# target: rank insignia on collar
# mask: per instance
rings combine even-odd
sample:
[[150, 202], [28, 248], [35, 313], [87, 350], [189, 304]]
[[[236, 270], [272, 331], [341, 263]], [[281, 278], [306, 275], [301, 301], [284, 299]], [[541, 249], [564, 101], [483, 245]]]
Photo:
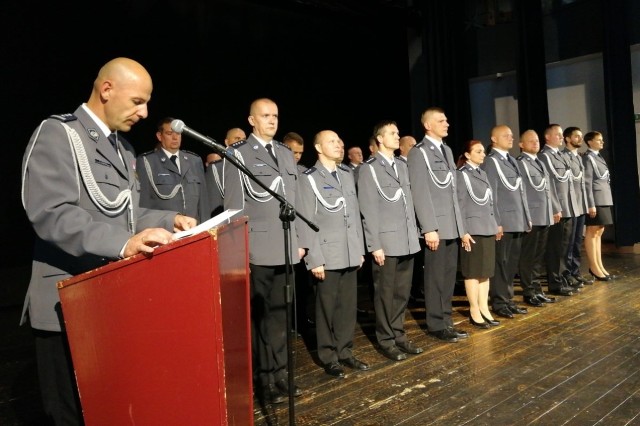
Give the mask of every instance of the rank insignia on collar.
[[97, 130], [92, 128], [88, 129], [87, 130], [89, 137], [95, 141], [97, 141], [99, 138], [99, 134]]

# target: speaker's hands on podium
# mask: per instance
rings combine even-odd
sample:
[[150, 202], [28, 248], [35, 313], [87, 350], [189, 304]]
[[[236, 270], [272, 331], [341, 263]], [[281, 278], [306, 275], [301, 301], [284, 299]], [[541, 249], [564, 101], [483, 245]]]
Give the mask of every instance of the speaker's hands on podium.
[[[148, 228], [131, 237], [127, 242], [122, 253], [123, 258], [129, 257], [139, 253], [153, 253], [155, 247], [171, 242], [173, 234], [169, 231], [163, 228]], [[182, 231], [190, 229], [197, 224], [197, 220], [193, 218], [179, 214], [174, 217], [174, 231]]]
[[177, 214], [174, 219], [174, 232], [185, 231], [194, 227], [197, 225], [197, 220], [194, 218], [180, 214]]

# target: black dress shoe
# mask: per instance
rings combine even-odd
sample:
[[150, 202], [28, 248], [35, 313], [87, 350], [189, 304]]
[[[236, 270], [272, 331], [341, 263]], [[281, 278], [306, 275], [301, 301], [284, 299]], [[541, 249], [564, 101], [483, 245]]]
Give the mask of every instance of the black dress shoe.
[[531, 296], [523, 296], [523, 301], [527, 304], [534, 307], [541, 307], [545, 306], [545, 302], [544, 302], [535, 295]]
[[325, 373], [331, 376], [338, 378], [343, 378], [344, 376], [344, 371], [340, 364], [337, 362], [333, 362], [325, 365], [324, 368]]
[[594, 280], [599, 281], [611, 281], [612, 279], [610, 275], [605, 275], [601, 277], [598, 276], [593, 272], [589, 268], [589, 273], [593, 276]]
[[[289, 390], [288, 381], [285, 379], [281, 379], [275, 382], [275, 386], [279, 392], [285, 396], [289, 396]], [[297, 397], [302, 395], [302, 391], [298, 386], [294, 384], [293, 391], [293, 396]]]
[[474, 326], [481, 329], [488, 329], [492, 326], [488, 323], [483, 321], [484, 322], [476, 322], [471, 316], [470, 319], [470, 323]]
[[559, 296], [571, 296], [574, 294], [572, 290], [565, 287], [560, 287], [562, 288], [554, 289], [549, 289], [548, 293], [551, 294]]
[[430, 331], [429, 334], [442, 341], [452, 343], [458, 342], [458, 339], [457, 334], [450, 329], [448, 328], [444, 328], [446, 329], [435, 331]]
[[535, 294], [536, 298], [545, 303], [554, 303], [556, 302], [556, 298], [554, 297], [549, 297], [544, 294], [540, 293], [541, 294]]
[[409, 354], [419, 354], [423, 352], [423, 349], [414, 345], [412, 342], [408, 341], [403, 341], [405, 342], [396, 342], [396, 347], [402, 351]]
[[485, 322], [489, 324], [491, 326], [496, 326], [500, 325], [500, 321], [493, 319], [489, 319], [483, 315], [481, 313], [481, 315]]
[[403, 353], [394, 345], [387, 348], [381, 348], [381, 351], [383, 355], [390, 359], [394, 361], [399, 361], [404, 360], [408, 357]]
[[260, 396], [264, 404], [280, 404], [285, 402], [286, 398], [276, 387], [274, 384], [268, 384], [262, 388], [262, 392]]
[[494, 311], [495, 314], [501, 317], [512, 319], [514, 318], [514, 316], [510, 309], [506, 306]]
[[578, 281], [585, 285], [592, 285], [594, 282], [595, 281], [591, 278], [584, 278], [583, 276], [577, 275], [572, 276]]
[[513, 305], [509, 305], [508, 308], [513, 314], [527, 314], [528, 312], [529, 311], [525, 308], [523, 308], [516, 306], [515, 304]]
[[457, 329], [452, 326], [451, 326], [447, 328], [455, 334], [458, 339], [464, 339], [469, 337], [469, 333], [463, 330]]
[[369, 370], [370, 366], [367, 363], [363, 362], [352, 356], [352, 357], [344, 359], [339, 360], [340, 364], [341, 364], [350, 368], [356, 370], [364, 371]]

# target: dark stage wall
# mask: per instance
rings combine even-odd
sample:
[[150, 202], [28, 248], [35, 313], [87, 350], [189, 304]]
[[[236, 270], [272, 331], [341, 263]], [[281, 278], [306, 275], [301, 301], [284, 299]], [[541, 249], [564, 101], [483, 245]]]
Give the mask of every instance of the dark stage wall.
[[[405, 24], [392, 14], [337, 14], [293, 6], [277, 7], [278, 2], [216, 1], [132, 1], [90, 2], [86, 1], [42, 2], [5, 0], [0, 7], [3, 22], [0, 50], [2, 58], [1, 101], [3, 105], [4, 149], [9, 159], [2, 170], [3, 180], [7, 185], [0, 217], [6, 245], [14, 256], [1, 258], [0, 268], [29, 262], [32, 242], [31, 231], [20, 202], [20, 171], [23, 152], [31, 134], [41, 120], [51, 114], [71, 112], [89, 97], [92, 82], [102, 64], [117, 56], [131, 57], [146, 66], [155, 81], [149, 119], [138, 124], [127, 136], [141, 154], [155, 145], [155, 122], [167, 114], [182, 119], [189, 126], [222, 142], [227, 128], [239, 126], [250, 131], [247, 119], [249, 103], [257, 97], [270, 97], [278, 103], [280, 111], [279, 139], [288, 131], [299, 132], [307, 142], [303, 162], [309, 164], [315, 161], [311, 142], [315, 133], [324, 129], [336, 130], [348, 146], [359, 145], [365, 148], [373, 126], [379, 119], [397, 120], [402, 134], [410, 133], [411, 119]], [[184, 137], [183, 148], [205, 155], [208, 149]]]

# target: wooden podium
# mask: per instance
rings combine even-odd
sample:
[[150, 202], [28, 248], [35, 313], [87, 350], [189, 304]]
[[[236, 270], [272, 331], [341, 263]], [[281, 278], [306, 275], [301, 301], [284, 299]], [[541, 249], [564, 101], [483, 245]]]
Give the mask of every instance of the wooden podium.
[[85, 421], [87, 425], [253, 425], [253, 406], [251, 366], [247, 219], [243, 217], [230, 223], [158, 248], [151, 257], [137, 255], [60, 282], [58, 286]]

